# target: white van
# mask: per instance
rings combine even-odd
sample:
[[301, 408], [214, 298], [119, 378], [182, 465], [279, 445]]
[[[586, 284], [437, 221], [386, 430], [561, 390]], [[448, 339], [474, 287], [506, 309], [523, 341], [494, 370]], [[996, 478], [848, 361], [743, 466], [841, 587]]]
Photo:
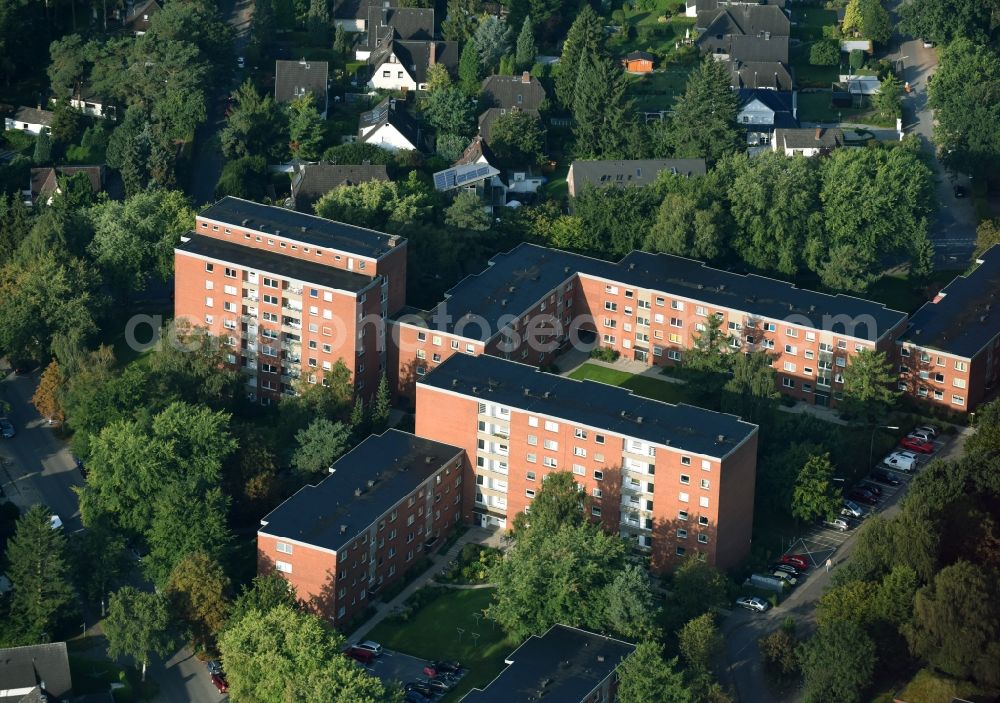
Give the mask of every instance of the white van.
[[911, 472], [917, 467], [916, 456], [908, 452], [893, 452], [884, 458], [882, 462], [884, 465], [902, 472]]

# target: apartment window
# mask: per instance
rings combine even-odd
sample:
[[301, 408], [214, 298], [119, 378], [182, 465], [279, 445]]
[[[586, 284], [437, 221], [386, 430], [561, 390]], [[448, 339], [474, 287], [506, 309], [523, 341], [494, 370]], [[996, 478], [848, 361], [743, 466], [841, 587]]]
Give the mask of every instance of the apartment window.
[[603, 445], [604, 443], [605, 445], [605, 439], [604, 435], [597, 434], [596, 436], [595, 434], [595, 443]]
[[784, 348], [785, 353], [792, 354], [790, 355], [795, 355], [797, 354], [797, 350], [796, 346], [786, 344]]
[[531, 446], [537, 446], [538, 442], [538, 439], [536, 435], [532, 435], [530, 433], [527, 437], [527, 444]]
[[532, 471], [528, 471], [530, 472], [526, 472], [526, 480], [532, 482], [536, 481], [536, 473]]
[[597, 498], [602, 498], [603, 496], [602, 490], [599, 488], [593, 488], [592, 491], [592, 497]]
[[680, 318], [676, 318], [672, 317], [670, 320], [670, 326], [677, 328], [683, 327], [683, 322]]
[[537, 457], [535, 453], [527, 453], [526, 457], [526, 461], [530, 463], [537, 463]]
[[701, 479], [700, 483], [700, 487], [703, 489], [710, 489], [710, 480], [706, 479]]
[[558, 443], [554, 440], [548, 439], [543, 440], [543, 447], [547, 450], [558, 451]]
[[576, 428], [574, 434], [575, 438], [586, 440], [587, 438], [587, 431], [579, 428]]
[[609, 284], [605, 286], [605, 292], [613, 295], [617, 295], [619, 291], [618, 287]]
[[691, 464], [691, 458], [688, 456], [682, 456], [681, 459], [681, 464], [684, 466], [690, 466]]
[[905, 347], [901, 347], [900, 352], [901, 356], [905, 357], [909, 357], [910, 355], [910, 350]]
[[213, 272], [214, 270], [214, 264], [212, 263], [206, 263], [205, 266], [205, 271], [208, 272]]
[[283, 542], [278, 541], [276, 545], [276, 551], [286, 554], [293, 554], [293, 548], [290, 544]]
[[206, 315], [205, 317], [205, 321], [206, 325], [212, 325], [215, 318], [211, 315]]
[[535, 496], [535, 490], [531, 489], [526, 489], [525, 493], [525, 497], [533, 499]]
[[783, 378], [782, 383], [783, 387], [792, 389], [795, 388], [795, 380], [788, 378]]
[[267, 287], [278, 288], [279, 284], [278, 280], [271, 278], [267, 277], [263, 277], [263, 285]]
[[690, 499], [688, 493], [686, 492], [679, 492], [678, 497], [679, 502], [688, 503]]
[[574, 452], [573, 452], [575, 456], [584, 457], [584, 459], [587, 455], [587, 452], [585, 448], [581, 447], [574, 447]]
[[292, 564], [283, 561], [277, 560], [275, 562], [275, 569], [280, 572], [285, 573], [292, 573]]
[[424, 332], [418, 332], [417, 335], [417, 340], [418, 342], [422, 342], [426, 341], [426, 333]]
[[594, 475], [594, 479], [599, 481], [604, 479], [603, 478], [603, 471], [599, 470], [595, 470], [593, 474]]
[[707, 508], [709, 507], [709, 498], [704, 496], [703, 496], [699, 498], [699, 503], [700, 507]]
[[954, 367], [956, 371], [964, 372], [968, 370], [968, 366], [967, 362], [963, 361], [955, 361]]
[[214, 282], [210, 280], [206, 280], [205, 283], [205, 289], [208, 290], [214, 290]]
[[237, 312], [237, 307], [235, 303], [227, 301], [224, 301], [223, 306], [223, 310], [230, 312]]
[[276, 296], [267, 294], [263, 294], [263, 303], [268, 304], [279, 305], [279, 298]]
[[677, 556], [681, 557], [685, 556], [686, 552], [685, 548], [680, 546], [677, 546], [675, 552]]
[[205, 300], [205, 306], [208, 307], [213, 307], [214, 305], [214, 299], [211, 297], [206, 297]]
[[546, 420], [544, 427], [546, 431], [558, 432], [559, 428], [558, 423], [551, 421]]
[[557, 462], [555, 458], [549, 457], [543, 457], [543, 465], [550, 468], [557, 468]]
[[710, 471], [711, 469], [711, 462], [708, 460], [702, 460], [701, 463], [701, 468], [706, 471]]
[[593, 516], [595, 516], [600, 517], [602, 513], [601, 507], [597, 506], [592, 506], [591, 512]]
[[676, 350], [668, 350], [667, 355], [668, 359], [675, 361], [681, 361], [681, 353]]
[[784, 370], [790, 372], [795, 372], [796, 370], [796, 364], [789, 362], [785, 361], [783, 365]]
[[680, 510], [678, 513], [678, 519], [683, 521], [687, 521], [689, 516], [688, 511], [684, 510]]
[[952, 404], [959, 405], [964, 405], [965, 401], [963, 396], [957, 395], [953, 395], [951, 400]]
[[685, 474], [681, 474], [679, 478], [681, 484], [687, 485], [690, 484], [690, 476]]
[[966, 388], [966, 379], [956, 378], [953, 381], [953, 385], [954, 387], [963, 389]]
[[676, 535], [678, 539], [686, 539], [687, 537], [687, 530], [682, 528], [678, 528], [676, 531]]
[[699, 516], [698, 521], [699, 525], [704, 527], [709, 525], [709, 520], [707, 516]]
[[707, 544], [709, 542], [709, 538], [708, 535], [703, 534], [699, 534], [697, 538], [699, 543], [703, 544]]
[[577, 464], [573, 464], [573, 473], [580, 476], [586, 476], [586, 470], [584, 466]]
[[606, 310], [611, 311], [617, 311], [617, 303], [610, 301], [606, 301], [604, 306]]
[[460, 346], [458, 341], [452, 340], [451, 343], [451, 348], [454, 350], [459, 350], [459, 346]]
[[537, 417], [533, 416], [529, 416], [528, 419], [528, 425], [531, 427], [538, 427], [539, 425], [539, 420]]

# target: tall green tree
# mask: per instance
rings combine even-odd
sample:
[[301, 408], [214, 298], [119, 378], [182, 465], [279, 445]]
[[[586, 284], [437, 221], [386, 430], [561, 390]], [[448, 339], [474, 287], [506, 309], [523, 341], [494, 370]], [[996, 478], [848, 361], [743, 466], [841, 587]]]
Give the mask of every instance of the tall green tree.
[[687, 622], [678, 633], [678, 642], [680, 653], [692, 671], [697, 675], [705, 676], [709, 674], [714, 661], [721, 653], [723, 649], [723, 640], [715, 621], [715, 613], [707, 612]]
[[461, 53], [458, 69], [458, 85], [467, 96], [474, 96], [479, 94], [481, 86], [482, 73], [478, 51], [474, 41], [470, 40], [465, 43]]
[[318, 158], [322, 151], [322, 146], [324, 138], [324, 122], [315, 105], [315, 98], [311, 92], [293, 100], [289, 107], [289, 129], [290, 147], [293, 157], [312, 160]]
[[205, 553], [200, 552], [189, 554], [175, 564], [167, 583], [166, 594], [173, 613], [186, 629], [189, 640], [199, 649], [214, 650], [215, 638], [221, 633], [226, 621], [231, 588], [231, 582], [220, 564]]
[[160, 587], [166, 584], [171, 574], [179, 562], [188, 555], [203, 552], [215, 561], [221, 561], [228, 558], [232, 540], [227, 518], [230, 500], [218, 487], [199, 490], [177, 482], [166, 484], [153, 505], [151, 525], [145, 537], [151, 551], [143, 561], [144, 574]]
[[756, 351], [744, 354], [734, 354], [732, 366], [732, 377], [723, 385], [722, 406], [724, 411], [737, 415], [747, 421], [759, 424], [768, 419], [776, 408], [780, 394], [777, 388], [776, 376], [772, 363], [772, 356], [764, 351]]
[[830, 519], [837, 514], [840, 504], [840, 498], [836, 485], [833, 481], [834, 468], [827, 454], [811, 457], [802, 468], [796, 479], [792, 497], [791, 514], [796, 518], [804, 522], [809, 522], [819, 519]]
[[371, 410], [371, 424], [373, 432], [377, 433], [381, 433], [388, 427], [391, 410], [391, 396], [386, 375], [381, 374]]
[[494, 73], [501, 57], [509, 50], [512, 31], [507, 25], [506, 21], [494, 15], [489, 15], [480, 21], [474, 33], [472, 40], [475, 44], [479, 57], [480, 65], [485, 73]]
[[485, 208], [481, 198], [477, 193], [465, 191], [457, 195], [452, 203], [445, 211], [444, 221], [446, 225], [458, 230], [478, 231], [483, 232], [490, 229], [491, 219]]
[[40, 166], [50, 165], [52, 157], [52, 139], [48, 133], [43, 131], [37, 135], [35, 142], [35, 146], [32, 159], [35, 165]]
[[902, 116], [901, 99], [902, 86], [899, 80], [895, 76], [890, 74], [881, 81], [880, 89], [873, 99], [873, 106], [879, 115], [886, 119], [894, 119]]
[[512, 110], [497, 118], [490, 130], [490, 147], [497, 159], [499, 166], [507, 168], [513, 168], [539, 165], [544, 159], [545, 134], [540, 119], [534, 115], [518, 110]]
[[325, 471], [346, 450], [351, 430], [341, 422], [334, 423], [324, 418], [317, 418], [305, 429], [298, 432], [295, 437], [297, 445], [292, 457], [292, 465], [303, 477], [314, 477]]
[[914, 0], [898, 7], [900, 21], [898, 27], [900, 32], [946, 45], [955, 40], [968, 39], [980, 44], [985, 43], [995, 23], [995, 18], [1000, 7], [996, 0]]
[[804, 702], [809, 703], [824, 703], [828, 701], [841, 701], [845, 703], [858, 703], [861, 692], [871, 681], [877, 657], [876, 646], [860, 624], [848, 621], [839, 621], [820, 628], [812, 638], [800, 648], [799, 654], [804, 680]]
[[424, 107], [424, 113], [428, 122], [444, 133], [460, 135], [464, 137], [471, 137], [474, 130], [475, 112], [473, 105], [468, 96], [458, 87], [452, 86], [437, 90], [427, 96]]
[[729, 335], [722, 326], [723, 322], [721, 315], [709, 315], [701, 325], [703, 328], [692, 333], [693, 343], [691, 349], [684, 352], [682, 370], [693, 382], [698, 384], [708, 393], [713, 395], [721, 391], [732, 363], [729, 344]]
[[220, 649], [225, 666], [231, 695], [235, 700], [258, 702], [295, 699], [308, 703], [402, 703], [402, 689], [391, 687], [356, 666], [341, 653], [344, 638], [326, 627], [318, 617], [283, 606], [278, 606], [266, 612], [250, 611], [247, 616], [231, 623], [220, 639]]
[[232, 604], [229, 610], [229, 621], [233, 623], [238, 622], [252, 612], [266, 613], [275, 608], [284, 607], [290, 610], [295, 610], [298, 606], [294, 587], [277, 572], [256, 575], [249, 585], [244, 584], [241, 593]]
[[558, 471], [548, 474], [546, 480], [537, 491], [532, 503], [530, 512], [519, 513], [514, 520], [515, 535], [538, 534], [555, 531], [564, 526], [578, 526], [584, 523], [585, 494], [579, 490], [571, 472], [565, 471]]
[[861, 0], [861, 16], [862, 32], [865, 37], [879, 44], [887, 43], [892, 33], [893, 24], [889, 14], [880, 0]]
[[515, 57], [517, 68], [522, 71], [527, 70], [533, 65], [537, 54], [537, 47], [535, 42], [533, 26], [530, 15], [525, 17], [524, 21], [516, 41], [516, 48]]
[[140, 591], [131, 586], [125, 586], [115, 593], [110, 600], [108, 616], [103, 623], [103, 629], [108, 641], [108, 653], [110, 657], [128, 656], [141, 668], [141, 677], [144, 682], [151, 654], [166, 656], [174, 645], [170, 634], [171, 618], [165, 597], [158, 593], [148, 593]]
[[740, 137], [736, 127], [737, 107], [737, 97], [735, 91], [731, 90], [729, 77], [725, 64], [708, 56], [689, 76], [684, 93], [677, 99], [669, 128], [668, 138], [675, 158], [704, 158], [712, 165], [725, 155], [736, 152], [740, 145]]
[[722, 171], [715, 169], [702, 178], [688, 178], [682, 175], [663, 174], [660, 179], [666, 191], [654, 224], [648, 231], [643, 246], [645, 251], [662, 252], [705, 260], [717, 259], [728, 251], [733, 227], [728, 209], [725, 205], [726, 190], [718, 175]]
[[67, 541], [62, 529], [53, 529], [51, 525], [51, 513], [42, 505], [34, 505], [19, 518], [13, 537], [6, 546], [7, 568], [6, 573], [13, 589], [10, 605], [10, 615], [26, 643], [37, 643], [44, 636], [54, 640], [54, 629], [61, 617], [66, 615], [74, 600], [72, 587], [69, 581], [69, 565], [67, 559]]
[[693, 703], [694, 697], [685, 684], [683, 675], [677, 670], [677, 658], [663, 660], [662, 645], [651, 642], [643, 642], [638, 645], [634, 653], [621, 664], [618, 671], [619, 678], [618, 699], [621, 703], [649, 703], [653, 701], [668, 701], [672, 703]]
[[450, 41], [466, 42], [472, 37], [476, 27], [476, 3], [472, 0], [448, 0], [446, 17], [441, 26], [444, 38]]
[[328, 0], [310, 0], [307, 25], [309, 29], [311, 39], [314, 45], [321, 46], [328, 46], [330, 27], [330, 12]]
[[235, 158], [255, 155], [281, 157], [286, 151], [286, 142], [281, 111], [270, 94], [260, 94], [251, 80], [249, 78], [233, 92], [233, 110], [227, 115], [225, 127], [219, 132], [223, 154], [230, 158]]
[[649, 576], [646, 570], [635, 564], [626, 564], [606, 587], [603, 599], [605, 612], [604, 619], [606, 627], [628, 641], [652, 641], [656, 639], [659, 628], [657, 621], [660, 609], [656, 602]]
[[[571, 110], [575, 108], [577, 83], [580, 75], [580, 66], [586, 56], [601, 55], [604, 49], [604, 34], [601, 20], [587, 2], [582, 8], [567, 33], [560, 60], [557, 66], [555, 77], [556, 98], [564, 108]], [[543, 21], [535, 14], [537, 21]]]
[[634, 103], [627, 95], [627, 80], [619, 65], [594, 53], [589, 53], [580, 58], [578, 77], [572, 109], [574, 120], [575, 153], [582, 158], [623, 159], [636, 155], [634, 138], [637, 132]]
[[885, 352], [864, 349], [850, 358], [844, 372], [842, 414], [867, 423], [877, 422], [892, 406], [899, 393], [895, 386], [898, 379]]

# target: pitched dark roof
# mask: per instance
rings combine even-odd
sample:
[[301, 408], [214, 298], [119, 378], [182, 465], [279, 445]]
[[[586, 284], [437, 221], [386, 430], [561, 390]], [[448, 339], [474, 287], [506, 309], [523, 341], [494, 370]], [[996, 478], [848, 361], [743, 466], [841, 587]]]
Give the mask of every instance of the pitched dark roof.
[[395, 7], [397, 4], [396, 0], [343, 0], [334, 4], [334, 18], [342, 20], [350, 19], [361, 20], [367, 20], [369, 15], [369, 8]]
[[794, 87], [791, 72], [785, 64], [779, 61], [767, 62], [744, 62], [737, 60], [731, 59], [726, 62], [730, 71], [731, 87], [735, 89], [756, 88], [764, 88], [781, 91], [791, 91]]
[[306, 485], [261, 520], [260, 532], [274, 537], [285, 538], [333, 551], [339, 550], [426, 481], [445, 464], [463, 453], [463, 449], [392, 429], [380, 435], [372, 435], [334, 463], [330, 474], [316, 485]]
[[541, 106], [546, 97], [545, 89], [537, 78], [525, 72], [521, 75], [511, 76], [491, 75], [483, 81], [481, 89], [481, 106], [486, 107], [496, 107], [508, 109], [516, 108], [529, 112], [538, 110]]
[[54, 193], [58, 187], [58, 181], [57, 176], [69, 177], [79, 173], [86, 175], [89, 181], [93, 192], [98, 194], [103, 188], [103, 166], [96, 165], [94, 166], [72, 166], [32, 168], [30, 173], [32, 200], [43, 199], [50, 194]]
[[827, 149], [843, 146], [844, 140], [843, 131], [839, 128], [807, 128], [791, 129], [783, 128], [775, 130], [775, 141], [779, 147], [791, 149], [805, 149], [820, 148]]
[[496, 158], [481, 136], [476, 136], [465, 149], [462, 155], [452, 166], [472, 164], [480, 162], [480, 159], [485, 159], [485, 162], [496, 167]]
[[[670, 255], [633, 252], [617, 263], [523, 242], [511, 251], [494, 256], [485, 270], [465, 278], [447, 292], [445, 300], [423, 315], [430, 320], [442, 320], [441, 330], [452, 334], [461, 322], [466, 337], [486, 341], [499, 333], [497, 322], [504, 316], [521, 314], [577, 273], [685, 299], [701, 301], [712, 307], [744, 311], [755, 316], [787, 321], [822, 329], [828, 324], [831, 332], [874, 341], [880, 338], [906, 317], [904, 313], [886, 308], [883, 304], [843, 295], [830, 295], [799, 288], [790, 283], [752, 274], [739, 274], [713, 268], [699, 261]], [[861, 323], [856, 330], [847, 329], [840, 316], [858, 320], [870, 317], [874, 322], [874, 330]], [[463, 323], [468, 315], [486, 320], [493, 329], [481, 330], [478, 325]]]
[[24, 106], [19, 106], [15, 112], [13, 118], [16, 121], [31, 124], [39, 124], [45, 126], [49, 126], [55, 114], [50, 111]]
[[416, 41], [394, 40], [391, 44], [389, 50], [418, 84], [426, 83], [429, 66], [431, 65], [431, 51], [434, 51], [434, 62], [443, 65], [452, 72], [457, 68], [459, 59], [458, 43], [446, 41]]
[[543, 372], [533, 366], [486, 354], [480, 355], [454, 354], [417, 382], [422, 385], [490, 400], [496, 403], [631, 437], [709, 456], [723, 457], [757, 431], [757, 426], [743, 421], [736, 416], [681, 404], [675, 405], [635, 395], [627, 389], [590, 380], [582, 381]]
[[729, 57], [746, 63], [753, 62], [777, 62], [788, 63], [789, 53], [789, 37], [784, 36], [765, 38], [754, 36], [730, 35], [728, 53]]
[[791, 114], [793, 107], [793, 97], [791, 92], [762, 89], [742, 89], [737, 91], [739, 108], [741, 109], [756, 99], [762, 103], [768, 108], [776, 113], [785, 112]]
[[376, 6], [369, 6], [368, 11], [367, 39], [366, 46], [371, 51], [375, 51], [386, 39], [411, 40], [432, 40], [434, 36], [434, 10], [421, 8], [383, 8]]
[[[506, 109], [493, 107], [486, 110], [479, 116], [478, 123], [480, 136], [488, 143], [490, 141], [492, 128], [496, 122], [506, 111]], [[537, 114], [537, 111], [533, 111], [533, 114]]]
[[322, 112], [327, 103], [328, 64], [326, 61], [309, 61], [302, 58], [298, 60], [277, 60], [275, 66], [275, 99], [279, 102], [290, 102], [310, 91], [315, 97], [317, 109]]
[[[32, 689], [44, 683], [44, 691], [58, 699], [66, 699], [72, 695], [72, 682], [65, 642], [52, 643], [0, 649], [0, 689]], [[0, 698], [3, 702], [23, 700], [21, 696]]]
[[957, 276], [939, 294], [935, 302], [927, 302], [910, 318], [907, 331], [900, 337], [900, 342], [943, 351], [960, 357], [971, 358], [1000, 334], [1000, 268], [1000, 245], [995, 245], [977, 258], [977, 266], [970, 274]]
[[589, 184], [600, 187], [607, 186], [617, 186], [621, 187], [629, 185], [640, 187], [651, 184], [662, 171], [670, 171], [687, 176], [703, 176], [706, 172], [706, 164], [704, 159], [642, 159], [638, 160], [576, 160], [572, 162], [568, 175], [570, 193], [578, 193], [584, 185]]
[[773, 5], [730, 5], [718, 11], [717, 15], [706, 28], [706, 34], [739, 34], [747, 36], [756, 36], [768, 33], [772, 36], [790, 36], [790, 21], [782, 9]]
[[739, 5], [743, 4], [758, 5], [773, 5], [780, 8], [784, 8], [786, 4], [786, 0], [735, 0], [731, 2], [728, 0], [687, 0], [686, 7], [695, 7], [697, 12], [716, 12], [720, 9], [732, 5]]
[[597, 686], [613, 673], [622, 662], [635, 651], [636, 645], [562, 625], [555, 625], [542, 636], [532, 636], [506, 659], [507, 668], [484, 689], [473, 689], [462, 699], [462, 703], [531, 703], [542, 700], [552, 703], [581, 703], [589, 698]]
[[697, 26], [705, 28], [695, 43], [702, 51], [725, 54], [744, 62], [779, 61], [788, 62], [788, 39], [790, 32], [790, 22], [782, 9], [772, 5], [732, 5], [719, 10], [709, 22], [709, 13], [699, 13]]
[[376, 165], [368, 164], [358, 165], [308, 164], [302, 166], [292, 179], [291, 194], [296, 210], [300, 212], [312, 212], [314, 203], [326, 193], [344, 185], [353, 185], [374, 180], [389, 181], [385, 165]]
[[213, 237], [189, 233], [187, 242], [183, 241], [175, 250], [226, 262], [245, 268], [251, 268], [261, 272], [273, 274], [279, 277], [320, 285], [328, 288], [355, 293], [365, 290], [372, 285], [372, 278], [361, 274], [299, 258], [243, 246]]
[[136, 32], [143, 32], [148, 31], [152, 20], [144, 18], [160, 11], [163, 8], [157, 0], [146, 0], [143, 2], [139, 2], [135, 4], [127, 10], [123, 23], [127, 27]]
[[327, 248], [368, 257], [377, 258], [385, 254], [404, 240], [394, 235], [306, 214], [280, 207], [267, 205], [227, 196], [199, 213], [199, 217], [272, 235], [278, 235], [310, 245]]
[[366, 142], [372, 138], [380, 128], [386, 125], [391, 125], [396, 129], [418, 150], [425, 150], [427, 146], [425, 137], [417, 121], [408, 111], [405, 106], [405, 101], [387, 97], [373, 109], [361, 114], [359, 121], [360, 129], [370, 130], [359, 136], [360, 141]]

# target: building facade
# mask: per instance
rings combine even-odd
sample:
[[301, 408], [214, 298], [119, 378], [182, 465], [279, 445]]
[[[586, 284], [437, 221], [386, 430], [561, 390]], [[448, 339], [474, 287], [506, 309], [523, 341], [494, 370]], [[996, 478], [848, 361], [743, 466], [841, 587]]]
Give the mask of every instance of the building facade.
[[404, 575], [427, 551], [440, 543], [461, 519], [464, 453], [460, 449], [396, 430], [389, 430], [381, 435], [372, 435], [330, 466], [330, 475], [317, 484], [304, 487], [262, 519], [257, 537], [258, 573], [278, 573], [293, 586], [300, 601], [336, 626], [344, 625], [370, 605], [371, 597]]
[[688, 406], [676, 406], [632, 395], [630, 391], [603, 384], [560, 377], [490, 355], [472, 356], [459, 353], [417, 384], [416, 434], [462, 448], [468, 458], [463, 507], [466, 522], [509, 529], [516, 514], [526, 511], [547, 475], [554, 471], [570, 471], [588, 498], [589, 517], [611, 533], [618, 533], [649, 558], [652, 571], [667, 571], [686, 556], [698, 554], [721, 568], [733, 567], [749, 554], [757, 449], [757, 427], [730, 415]]
[[297, 383], [325, 383], [342, 361], [358, 394], [370, 396], [386, 363], [383, 319], [404, 305], [407, 243], [401, 238], [284, 209], [227, 197], [197, 215], [195, 229], [175, 250], [175, 318], [191, 327], [203, 328], [222, 341], [227, 363], [247, 373], [247, 394], [267, 404], [282, 394], [294, 394]]

